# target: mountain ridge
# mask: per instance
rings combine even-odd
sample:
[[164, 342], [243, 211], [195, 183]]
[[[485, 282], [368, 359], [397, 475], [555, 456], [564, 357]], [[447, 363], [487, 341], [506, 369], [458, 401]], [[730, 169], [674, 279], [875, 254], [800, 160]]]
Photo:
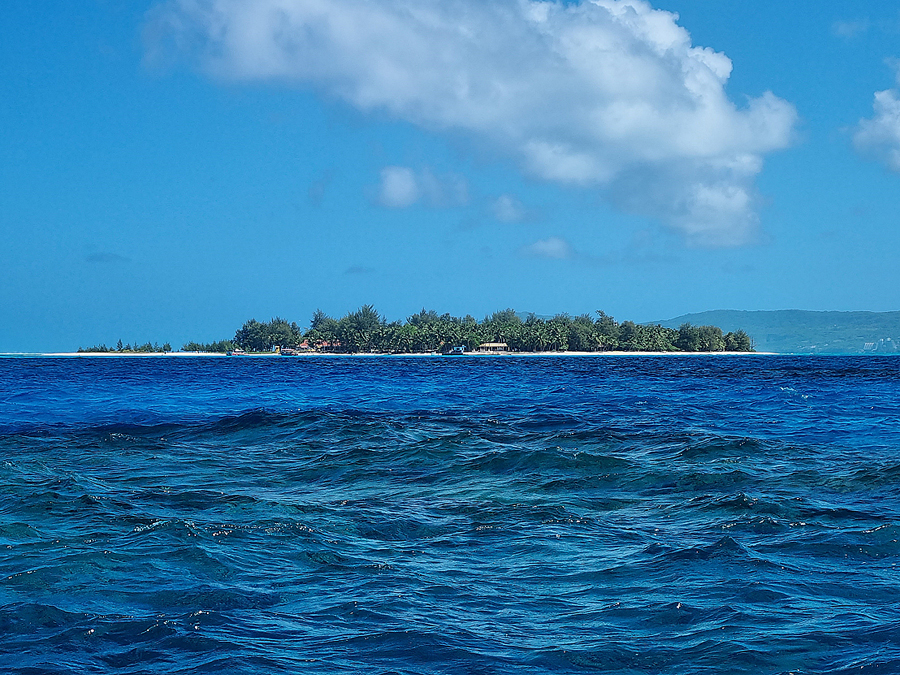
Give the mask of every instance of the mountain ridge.
[[686, 314], [666, 320], [647, 322], [669, 328], [677, 328], [684, 323], [719, 326], [724, 332], [742, 329], [750, 335], [757, 351], [784, 353], [858, 354], [865, 353], [894, 353], [900, 349], [900, 311], [881, 312], [863, 311], [823, 311], [790, 309], [786, 310], [714, 310]]

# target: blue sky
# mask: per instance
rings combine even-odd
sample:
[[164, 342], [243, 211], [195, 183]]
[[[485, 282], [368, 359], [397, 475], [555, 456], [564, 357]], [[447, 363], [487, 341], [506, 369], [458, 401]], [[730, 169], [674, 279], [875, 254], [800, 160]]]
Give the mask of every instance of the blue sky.
[[0, 23], [0, 214], [0, 351], [69, 350], [101, 342], [213, 340], [230, 337], [244, 320], [279, 315], [304, 325], [317, 307], [337, 317], [369, 302], [390, 319], [401, 319], [422, 308], [478, 316], [507, 307], [544, 314], [604, 311], [624, 320], [648, 321], [711, 309], [896, 310], [900, 243], [900, 9], [885, 2], [669, 0], [575, 2], [350, 0], [338, 4], [319, 0], [133, 0], [43, 4], [6, 0]]

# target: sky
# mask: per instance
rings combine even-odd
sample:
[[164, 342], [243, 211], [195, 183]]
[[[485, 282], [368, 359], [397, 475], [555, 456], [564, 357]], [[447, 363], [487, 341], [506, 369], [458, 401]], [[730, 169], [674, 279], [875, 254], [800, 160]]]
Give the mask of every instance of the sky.
[[754, 0], [584, 0], [578, 3], [505, 0], [87, 0], [65, 3], [4, 0], [0, 22], [0, 352], [72, 350], [102, 343], [229, 339], [245, 320], [280, 316], [305, 327], [316, 308], [337, 317], [370, 303], [389, 320], [400, 320], [424, 308], [479, 318], [506, 307], [542, 315], [606, 312], [621, 320], [654, 321], [711, 309], [898, 310], [900, 238], [900, 7], [880, 0]]

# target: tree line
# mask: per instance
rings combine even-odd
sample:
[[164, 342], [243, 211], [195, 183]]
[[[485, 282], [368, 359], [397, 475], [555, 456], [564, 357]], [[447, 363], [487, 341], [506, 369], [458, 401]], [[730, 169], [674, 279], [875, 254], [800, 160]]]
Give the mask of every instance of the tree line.
[[251, 319], [237, 330], [233, 339], [209, 343], [189, 342], [183, 346], [183, 351], [227, 352], [236, 349], [252, 352], [270, 352], [277, 348], [297, 348], [304, 346], [322, 351], [345, 353], [397, 353], [448, 352], [456, 346], [472, 350], [485, 343], [505, 343], [510, 351], [534, 352], [551, 351], [583, 351], [692, 352], [753, 351], [753, 342], [744, 330], [725, 333], [717, 326], [695, 326], [685, 323], [678, 329], [619, 321], [599, 310], [595, 317], [585, 314], [574, 317], [562, 314], [546, 319], [530, 314], [523, 318], [511, 308], [496, 312], [479, 321], [470, 315], [457, 317], [424, 309], [402, 321], [389, 322], [369, 304], [338, 319], [317, 310], [312, 316], [308, 330], [302, 331], [297, 323], [276, 317], [266, 323]]
[[170, 343], [166, 342], [161, 346], [155, 342], [151, 343], [147, 342], [143, 344], [135, 343], [133, 346], [130, 342], [124, 344], [120, 338], [114, 348], [110, 348], [104, 343], [85, 348], [79, 347], [77, 353], [167, 353], [173, 351]]

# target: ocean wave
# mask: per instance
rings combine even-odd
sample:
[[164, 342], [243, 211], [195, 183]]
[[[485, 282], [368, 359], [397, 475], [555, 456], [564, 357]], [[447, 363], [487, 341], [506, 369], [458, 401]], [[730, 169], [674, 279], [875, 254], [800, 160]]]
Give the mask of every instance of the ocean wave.
[[528, 673], [895, 672], [900, 645], [897, 616], [900, 503], [900, 432], [889, 403], [897, 397], [897, 367], [836, 359], [545, 359], [447, 360], [371, 359], [298, 360], [163, 360], [57, 363], [22, 374], [29, 384], [0, 399], [0, 670], [13, 673], [378, 672], [427, 673]]

